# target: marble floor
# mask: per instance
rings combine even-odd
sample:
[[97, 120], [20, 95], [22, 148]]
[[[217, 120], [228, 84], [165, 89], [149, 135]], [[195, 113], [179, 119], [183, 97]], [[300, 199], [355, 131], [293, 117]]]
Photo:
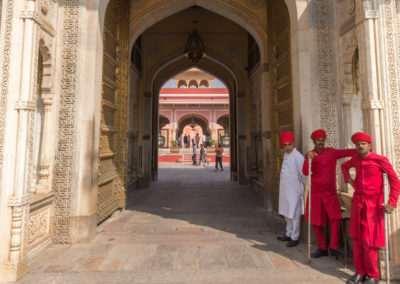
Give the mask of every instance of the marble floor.
[[346, 278], [353, 274], [352, 270], [344, 270], [342, 262], [326, 257], [312, 261], [311, 267], [307, 263], [307, 246], [305, 241], [301, 241], [298, 247], [289, 248], [283, 243], [276, 240], [277, 234], [284, 232], [284, 223], [282, 217], [267, 214], [262, 206], [261, 199], [247, 186], [241, 186], [229, 180], [229, 165], [225, 164], [225, 170], [216, 172], [212, 166], [207, 168], [173, 163], [160, 164], [158, 181], [152, 184], [151, 188], [137, 190], [129, 194], [127, 210], [118, 212], [99, 226], [96, 237], [89, 243], [82, 243], [71, 245], [53, 245], [29, 267], [28, 274], [17, 283], [210, 283], [325, 283], [343, 283]]

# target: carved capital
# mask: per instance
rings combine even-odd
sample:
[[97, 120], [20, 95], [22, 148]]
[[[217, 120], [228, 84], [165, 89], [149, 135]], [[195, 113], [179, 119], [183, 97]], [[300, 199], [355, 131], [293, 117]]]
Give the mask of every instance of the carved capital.
[[19, 206], [23, 206], [29, 203], [30, 201], [30, 194], [24, 194], [26, 195], [11, 196], [9, 197], [8, 202], [8, 206], [13, 207]]
[[362, 110], [375, 110], [384, 109], [384, 105], [383, 101], [377, 100], [367, 100], [362, 102]]
[[19, 100], [21, 101], [16, 101], [14, 108], [14, 109], [19, 110], [28, 110], [32, 111], [36, 109], [36, 102], [34, 101], [27, 101]]
[[364, 10], [357, 14], [356, 19], [356, 25], [357, 25], [365, 21], [365, 20], [376, 19], [378, 18], [378, 10]]
[[344, 93], [343, 96], [343, 105], [346, 106], [350, 106], [352, 103], [353, 98], [353, 94], [351, 93]]
[[25, 10], [20, 13], [20, 18], [23, 19], [27, 19], [32, 20], [42, 27], [42, 29], [47, 33], [53, 37], [55, 36], [55, 30], [51, 23], [46, 19], [39, 14], [34, 11], [26, 10]]

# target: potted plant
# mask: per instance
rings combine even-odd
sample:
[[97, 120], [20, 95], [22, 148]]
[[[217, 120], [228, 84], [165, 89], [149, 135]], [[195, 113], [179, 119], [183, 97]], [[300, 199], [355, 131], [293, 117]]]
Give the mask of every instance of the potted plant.
[[178, 141], [176, 140], [172, 140], [171, 142], [170, 153], [179, 153]]
[[214, 139], [210, 139], [209, 141], [208, 139], [208, 142], [210, 146], [207, 147], [207, 153], [215, 153], [215, 149], [216, 141]]

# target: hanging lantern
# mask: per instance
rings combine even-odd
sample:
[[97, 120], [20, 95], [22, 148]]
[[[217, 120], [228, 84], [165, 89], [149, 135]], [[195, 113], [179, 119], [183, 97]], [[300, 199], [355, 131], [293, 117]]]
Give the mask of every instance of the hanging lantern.
[[192, 32], [189, 36], [185, 49], [185, 56], [188, 57], [191, 62], [195, 64], [203, 57], [205, 56], [205, 47], [203, 42], [198, 33], [197, 29], [195, 27]]

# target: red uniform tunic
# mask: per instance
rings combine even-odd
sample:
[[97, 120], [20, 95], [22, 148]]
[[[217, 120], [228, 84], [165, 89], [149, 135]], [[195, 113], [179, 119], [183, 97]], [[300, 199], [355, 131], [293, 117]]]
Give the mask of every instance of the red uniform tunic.
[[353, 260], [357, 273], [363, 275], [368, 275], [377, 279], [379, 278], [379, 271], [377, 267], [377, 263], [378, 255], [376, 247], [383, 247], [385, 246], [383, 201], [383, 183], [382, 172], [387, 173], [391, 189], [389, 197], [389, 203], [396, 208], [400, 192], [400, 182], [389, 161], [384, 157], [371, 152], [367, 157], [363, 158], [357, 155], [348, 161], [342, 164], [341, 168], [346, 182], [350, 179], [349, 169], [354, 167], [356, 170], [356, 178], [353, 185], [355, 190], [352, 200], [350, 226], [350, 233], [353, 239], [353, 251], [354, 255]]
[[357, 155], [348, 161], [342, 164], [341, 168], [346, 182], [350, 179], [349, 169], [354, 167], [356, 170], [356, 178], [354, 182], [354, 187], [355, 191], [352, 200], [350, 231], [352, 237], [356, 237], [358, 225], [360, 223], [359, 214], [361, 209], [367, 208], [366, 213], [369, 231], [369, 241], [373, 247], [385, 247], [384, 228], [383, 195], [383, 183], [382, 172], [387, 173], [391, 189], [388, 203], [397, 208], [397, 204], [400, 192], [400, 182], [397, 176], [387, 158], [371, 152], [367, 157], [363, 158]]
[[[341, 158], [353, 156], [357, 153], [355, 149], [340, 150], [332, 148], [324, 148], [321, 153], [317, 153], [315, 149], [312, 151], [316, 153], [316, 155], [312, 160], [311, 171], [312, 169], [311, 184], [311, 201], [312, 205], [311, 214], [311, 224], [318, 226], [326, 226], [328, 214], [329, 220], [336, 219], [341, 219], [340, 203], [338, 199], [336, 185], [336, 170], [337, 160]], [[305, 159], [303, 166], [303, 174], [308, 176], [308, 159]], [[307, 198], [305, 218], [308, 222], [308, 198]]]

